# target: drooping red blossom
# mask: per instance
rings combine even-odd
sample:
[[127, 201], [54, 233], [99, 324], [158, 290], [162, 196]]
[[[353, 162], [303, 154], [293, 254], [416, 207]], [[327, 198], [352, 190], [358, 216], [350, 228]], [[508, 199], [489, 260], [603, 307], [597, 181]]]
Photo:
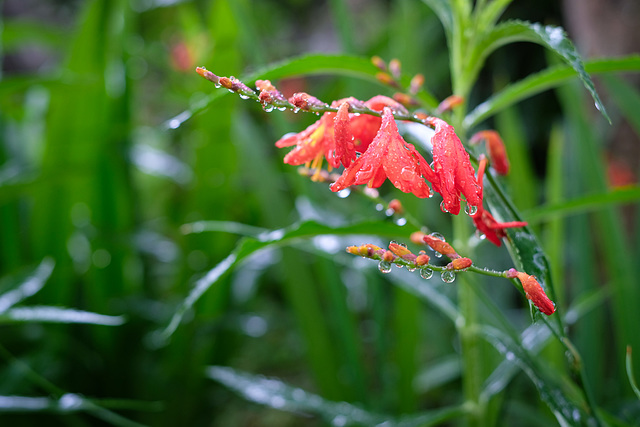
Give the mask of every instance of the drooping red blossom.
[[[472, 216], [474, 224], [479, 231], [486, 236], [486, 238], [497, 246], [501, 246], [502, 242], [501, 239], [506, 236], [505, 229], [507, 228], [522, 227], [527, 225], [527, 222], [516, 221], [501, 223], [495, 220], [492, 214], [484, 209], [481, 203], [477, 208], [476, 214]], [[480, 162], [478, 173], [477, 181], [481, 188], [483, 188], [483, 178], [487, 162], [486, 158], [483, 157]]]
[[507, 175], [509, 171], [510, 166], [504, 143], [497, 131], [493, 130], [484, 130], [474, 134], [470, 140], [470, 143], [474, 144], [484, 140], [485, 142], [491, 165], [499, 175]]
[[[296, 145], [285, 157], [283, 162], [293, 165], [307, 164], [319, 173], [324, 158], [329, 163], [330, 167], [337, 168], [341, 162], [347, 167], [355, 160], [356, 152], [363, 153], [375, 137], [381, 125], [381, 118], [373, 115], [348, 113], [349, 106], [366, 107], [375, 111], [381, 112], [385, 106], [391, 107], [396, 111], [407, 113], [403, 106], [392, 99], [384, 96], [375, 96], [368, 101], [363, 102], [354, 98], [347, 98], [333, 102], [331, 106], [340, 110], [336, 113], [332, 112], [325, 112], [320, 119], [301, 132], [297, 134], [283, 138], [276, 142], [276, 147], [281, 148]], [[295, 94], [289, 101], [300, 108], [321, 102], [305, 94]], [[312, 179], [317, 179], [315, 174]], [[338, 130], [336, 135], [336, 125]]]
[[555, 304], [549, 299], [544, 290], [536, 278], [536, 277], [523, 272], [520, 272], [514, 269], [510, 269], [506, 275], [511, 278], [517, 277], [521, 283], [526, 296], [541, 312], [547, 315], [552, 315], [555, 311]]
[[469, 156], [455, 132], [453, 127], [441, 119], [429, 116], [424, 122], [435, 127], [435, 133], [431, 139], [433, 146], [434, 171], [437, 178], [438, 185], [433, 188], [443, 196], [443, 209], [452, 214], [457, 215], [460, 210], [460, 194], [464, 195], [468, 205], [477, 206], [482, 205], [482, 189], [477, 182], [470, 161]]
[[437, 178], [423, 157], [417, 151], [412, 144], [407, 143], [400, 135], [392, 112], [389, 107], [384, 107], [382, 114], [382, 123], [376, 136], [366, 151], [349, 166], [331, 187], [332, 191], [336, 192], [353, 185], [367, 184], [371, 188], [378, 188], [388, 177], [395, 187], [406, 193], [412, 193], [418, 197], [423, 198], [431, 196], [431, 191], [425, 180], [432, 182], [437, 182]]

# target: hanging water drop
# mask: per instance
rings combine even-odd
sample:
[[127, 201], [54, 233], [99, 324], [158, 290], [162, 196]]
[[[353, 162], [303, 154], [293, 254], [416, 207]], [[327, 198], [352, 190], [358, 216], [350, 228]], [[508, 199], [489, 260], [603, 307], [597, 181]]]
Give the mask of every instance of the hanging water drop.
[[441, 273], [441, 278], [443, 282], [447, 283], [451, 283], [455, 281], [456, 277], [455, 273], [454, 272], [449, 270], [446, 270]]
[[221, 86], [221, 84], [219, 83], [214, 83], [214, 87], [216, 88], [220, 88]]
[[428, 235], [434, 238], [437, 239], [438, 239], [444, 242], [446, 241], [444, 236], [441, 234], [437, 232], [433, 232]]
[[280, 106], [282, 107], [278, 107], [277, 109], [282, 112], [286, 110], [287, 108], [284, 106]]
[[267, 104], [263, 105], [264, 112], [272, 112], [274, 108], [275, 107], [271, 104]]
[[243, 93], [239, 93], [239, 97], [244, 100], [251, 98], [248, 96], [250, 95], [247, 95]]
[[390, 272], [391, 270], [391, 263], [386, 261], [381, 260], [378, 265], [378, 268], [380, 272], [386, 274]]
[[430, 279], [433, 275], [433, 270], [432, 270], [428, 268], [422, 268], [420, 272], [421, 277], [424, 279]]
[[465, 213], [469, 215], [470, 216], [472, 216], [476, 214], [478, 210], [478, 207], [473, 205], [467, 204], [465, 207]]
[[475, 232], [475, 236], [480, 240], [482, 240], [486, 239], [486, 235], [479, 230], [476, 230]]
[[412, 266], [407, 266], [407, 270], [410, 272], [414, 272], [416, 269], [416, 267]]
[[351, 191], [348, 187], [337, 192], [336, 195], [340, 198], [347, 198], [351, 193]]
[[440, 205], [440, 208], [443, 213], [449, 213], [449, 212], [446, 208], [445, 203], [443, 200]]
[[300, 108], [296, 107], [292, 110], [294, 114], [295, 113], [298, 113], [300, 110]]
[[441, 258], [442, 256], [443, 255], [439, 252], [434, 251], [434, 256], [437, 258]]

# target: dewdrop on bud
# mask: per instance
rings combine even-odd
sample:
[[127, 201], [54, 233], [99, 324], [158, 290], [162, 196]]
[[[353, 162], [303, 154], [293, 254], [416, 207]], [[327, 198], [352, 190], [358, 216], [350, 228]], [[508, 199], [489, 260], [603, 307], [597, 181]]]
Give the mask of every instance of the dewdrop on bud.
[[428, 268], [422, 268], [420, 272], [421, 277], [424, 279], [430, 279], [433, 275], [433, 270], [432, 270]]
[[454, 282], [456, 278], [456, 274], [452, 271], [450, 270], [446, 270], [441, 273], [441, 277], [442, 281], [446, 283], [450, 283]]
[[386, 274], [390, 272], [391, 270], [391, 263], [387, 261], [380, 261], [378, 264], [378, 268], [380, 272]]

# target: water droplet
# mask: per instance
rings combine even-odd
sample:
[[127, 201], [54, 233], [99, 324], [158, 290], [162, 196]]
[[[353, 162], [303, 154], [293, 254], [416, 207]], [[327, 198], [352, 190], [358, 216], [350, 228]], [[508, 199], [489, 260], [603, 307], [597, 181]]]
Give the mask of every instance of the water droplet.
[[395, 264], [397, 268], [401, 269], [402, 267], [403, 269], [403, 265], [401, 264]]
[[595, 104], [595, 108], [599, 111], [601, 110], [600, 104], [596, 102]]
[[432, 270], [428, 268], [422, 268], [420, 272], [421, 277], [424, 279], [430, 279], [433, 275], [433, 270]]
[[294, 114], [295, 113], [298, 113], [300, 110], [300, 108], [296, 107], [292, 110]]
[[407, 222], [406, 218], [399, 218], [395, 220], [395, 224], [399, 226], [403, 226], [407, 224]]
[[441, 273], [441, 278], [443, 282], [447, 283], [451, 283], [455, 281], [456, 277], [455, 273], [454, 272], [449, 270], [446, 270]]
[[346, 188], [341, 190], [336, 193], [339, 198], [346, 198], [351, 194], [351, 190], [348, 188]]
[[395, 212], [395, 210], [391, 208], [385, 210], [385, 215], [389, 217], [393, 215]]
[[407, 270], [410, 272], [414, 272], [416, 269], [416, 267], [411, 266], [407, 266]]
[[390, 272], [391, 270], [391, 263], [390, 263], [386, 261], [380, 261], [378, 265], [378, 268], [380, 272], [386, 274]]
[[214, 83], [214, 87], [216, 88], [220, 88], [221, 86], [221, 84], [219, 83]]
[[442, 256], [442, 254], [438, 252], [435, 252], [434, 250], [434, 256], [437, 258], [441, 258]]
[[263, 105], [264, 112], [269, 112], [273, 111], [274, 107], [272, 104], [267, 104]]
[[480, 240], [482, 240], [486, 239], [486, 235], [479, 230], [476, 230], [475, 233], [476, 237]]
[[382, 204], [378, 203], [375, 207], [376, 211], [381, 211], [385, 208], [384, 207]]
[[228, 92], [232, 93], [236, 92], [232, 89], [228, 89]]
[[244, 100], [251, 98], [248, 96], [250, 95], [247, 95], [243, 93], [239, 93], [239, 97]]
[[399, 243], [397, 241], [393, 240], [391, 240], [389, 244], [391, 245], [391, 244], [395, 245], [399, 245]]
[[440, 208], [443, 213], [449, 213], [445, 206], [445, 202], [443, 200], [440, 205]]
[[428, 235], [434, 238], [437, 239], [438, 239], [444, 242], [446, 241], [444, 236], [441, 234], [437, 232], [433, 232]]
[[470, 216], [472, 216], [476, 214], [478, 210], [478, 207], [476, 206], [467, 204], [465, 207], [465, 213], [469, 215]]
[[278, 107], [277, 109], [282, 112], [283, 110], [284, 112], [287, 108], [284, 106], [280, 106], [282, 107]]

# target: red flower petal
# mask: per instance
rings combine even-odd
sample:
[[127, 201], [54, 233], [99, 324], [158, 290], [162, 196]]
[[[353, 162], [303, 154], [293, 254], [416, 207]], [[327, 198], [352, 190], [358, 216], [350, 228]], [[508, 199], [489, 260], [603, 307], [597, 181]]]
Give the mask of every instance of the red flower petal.
[[335, 157], [346, 167], [350, 166], [356, 158], [356, 152], [353, 139], [354, 139], [350, 124], [349, 106], [349, 102], [343, 102], [340, 106], [335, 116], [334, 121], [335, 154]]
[[442, 195], [445, 209], [456, 216], [460, 210], [460, 195], [464, 194], [468, 204], [476, 207], [482, 205], [482, 190], [476, 181], [474, 170], [470, 163], [469, 156], [455, 133], [454, 128], [441, 119], [430, 117], [426, 122], [435, 126], [435, 133], [432, 138], [434, 165], [434, 172], [438, 179], [438, 186], [436, 190]]

